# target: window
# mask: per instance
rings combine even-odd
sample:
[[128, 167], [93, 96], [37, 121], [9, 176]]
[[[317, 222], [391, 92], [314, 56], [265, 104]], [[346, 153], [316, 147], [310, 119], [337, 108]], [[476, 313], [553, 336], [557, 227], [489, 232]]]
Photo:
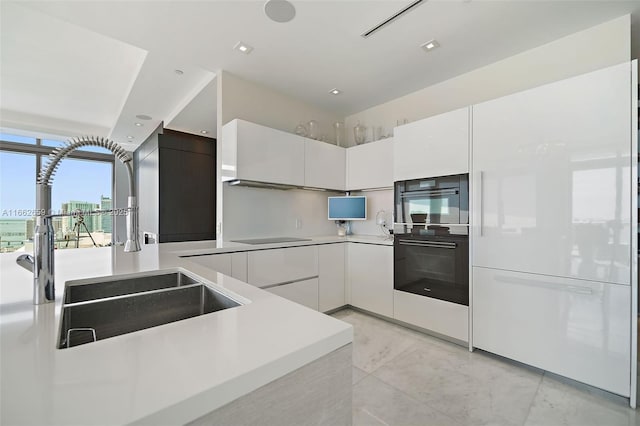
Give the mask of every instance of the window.
[[[52, 184], [52, 213], [63, 213], [84, 212], [70, 217], [53, 217], [53, 225], [55, 233], [55, 244], [58, 249], [112, 245], [113, 223], [112, 216], [108, 214], [98, 215], [85, 213], [96, 210], [109, 210], [113, 207], [114, 158], [112, 154], [102, 148], [90, 147], [90, 150], [77, 150], [60, 163]], [[33, 143], [29, 138], [4, 133], [0, 133], [0, 228], [0, 252], [24, 251], [30, 253], [33, 249], [33, 237], [35, 205], [35, 185], [37, 173], [54, 147], [62, 145], [60, 141], [33, 138]]]
[[35, 209], [35, 192], [34, 181], [36, 173], [36, 155], [1, 151], [0, 152], [0, 252], [10, 252], [24, 248], [25, 244], [32, 235], [33, 222], [31, 218]]

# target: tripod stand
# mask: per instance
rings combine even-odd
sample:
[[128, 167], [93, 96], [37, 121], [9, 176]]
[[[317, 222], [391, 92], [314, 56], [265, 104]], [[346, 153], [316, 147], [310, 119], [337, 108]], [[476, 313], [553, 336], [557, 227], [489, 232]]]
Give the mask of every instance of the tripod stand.
[[[92, 241], [94, 247], [98, 247], [89, 230], [85, 222], [84, 221], [84, 217], [81, 211], [77, 211], [75, 215], [77, 218], [73, 228], [72, 232], [76, 234], [76, 248], [79, 248], [79, 244], [81, 228], [83, 225], [85, 230]], [[70, 244], [68, 238], [66, 243], [65, 248]]]

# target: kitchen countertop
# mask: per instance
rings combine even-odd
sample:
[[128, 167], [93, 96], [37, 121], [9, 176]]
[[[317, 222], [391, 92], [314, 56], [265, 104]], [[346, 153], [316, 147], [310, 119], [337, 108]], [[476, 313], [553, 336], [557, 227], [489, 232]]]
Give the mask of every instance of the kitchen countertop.
[[[351, 235], [342, 237], [337, 236], [325, 236], [303, 237], [308, 241], [302, 241], [284, 242], [265, 244], [248, 244], [231, 241], [217, 241], [213, 240], [196, 242], [192, 244], [189, 248], [181, 248], [175, 247], [174, 253], [179, 256], [193, 256], [202, 255], [252, 251], [278, 248], [295, 247], [310, 245], [331, 244], [348, 242], [392, 246], [393, 244], [393, 239], [385, 236], [369, 235]], [[167, 248], [171, 248], [173, 244], [183, 244], [181, 243], [163, 243]]]
[[[211, 250], [211, 242], [146, 245], [139, 253], [123, 253], [122, 247], [56, 251], [56, 303], [32, 306], [32, 274], [14, 263], [20, 253], [0, 254], [0, 341], [1, 389], [0, 424], [182, 424], [193, 420], [353, 341], [353, 331], [350, 325], [179, 257], [178, 253]], [[56, 349], [61, 301], [65, 281], [76, 279], [172, 268], [181, 267], [249, 300], [246, 305], [156, 327], [67, 349]], [[233, 251], [272, 248], [263, 246], [230, 247], [220, 249]], [[313, 239], [314, 244], [345, 241], [336, 237], [332, 239]]]

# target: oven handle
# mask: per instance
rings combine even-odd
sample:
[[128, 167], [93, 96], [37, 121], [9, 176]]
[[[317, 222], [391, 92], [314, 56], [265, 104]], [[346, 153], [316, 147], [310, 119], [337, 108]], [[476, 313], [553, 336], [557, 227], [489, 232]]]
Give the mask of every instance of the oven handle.
[[403, 192], [401, 195], [402, 198], [413, 198], [413, 197], [426, 195], [427, 196], [455, 195], [459, 194], [459, 189], [437, 189], [435, 190], [429, 190], [409, 191]]
[[453, 242], [428, 241], [410, 240], [403, 240], [401, 239], [397, 241], [399, 245], [413, 246], [428, 247], [434, 248], [453, 249], [457, 248], [457, 243]]

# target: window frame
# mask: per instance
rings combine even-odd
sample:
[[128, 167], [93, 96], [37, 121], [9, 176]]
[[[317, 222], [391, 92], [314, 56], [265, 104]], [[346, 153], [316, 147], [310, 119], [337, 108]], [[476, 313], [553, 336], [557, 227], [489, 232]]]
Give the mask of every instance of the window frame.
[[[36, 158], [36, 173], [34, 185], [36, 181], [43, 164], [42, 157], [47, 157], [57, 148], [42, 145], [42, 138], [36, 138], [36, 144], [30, 144], [6, 141], [0, 139], [0, 151], [30, 154], [34, 154]], [[77, 159], [95, 161], [108, 162], [112, 164], [112, 191], [115, 192], [115, 157], [113, 154], [99, 153], [79, 150], [75, 150], [66, 157]]]

